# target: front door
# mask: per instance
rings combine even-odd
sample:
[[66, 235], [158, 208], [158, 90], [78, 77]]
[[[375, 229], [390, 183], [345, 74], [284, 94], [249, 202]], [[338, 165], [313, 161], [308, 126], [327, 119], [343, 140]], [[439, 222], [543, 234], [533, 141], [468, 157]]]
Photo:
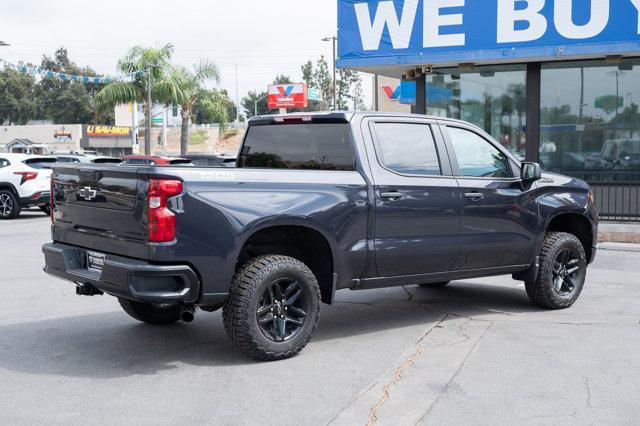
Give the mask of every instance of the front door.
[[374, 149], [367, 149], [374, 181], [375, 199], [375, 254], [377, 274], [382, 277], [424, 274], [449, 271], [455, 263], [460, 249], [459, 234], [459, 216], [461, 205], [460, 193], [456, 179], [451, 176], [451, 169], [442, 137], [436, 124], [428, 119], [382, 119], [367, 123], [371, 133]]
[[462, 208], [460, 233], [461, 241], [461, 251], [455, 269], [478, 269], [528, 264], [534, 252], [538, 211], [537, 203], [528, 188], [523, 187], [515, 161], [511, 160], [494, 141], [469, 126], [448, 124], [441, 129], [448, 146], [453, 170], [461, 189], [463, 207]]

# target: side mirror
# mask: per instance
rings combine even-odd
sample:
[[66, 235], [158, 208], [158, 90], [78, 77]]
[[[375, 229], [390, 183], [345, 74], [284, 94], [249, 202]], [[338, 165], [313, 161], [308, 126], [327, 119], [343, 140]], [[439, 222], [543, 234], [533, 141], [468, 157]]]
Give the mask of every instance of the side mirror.
[[542, 177], [541, 167], [538, 163], [528, 162], [523, 162], [521, 168], [521, 178], [524, 183], [531, 183], [541, 179]]

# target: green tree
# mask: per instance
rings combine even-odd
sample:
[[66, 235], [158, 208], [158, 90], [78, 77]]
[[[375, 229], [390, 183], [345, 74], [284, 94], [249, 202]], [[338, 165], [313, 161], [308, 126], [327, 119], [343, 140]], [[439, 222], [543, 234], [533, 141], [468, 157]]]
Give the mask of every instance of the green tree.
[[224, 136], [230, 120], [229, 111], [229, 105], [233, 105], [228, 96], [227, 92], [223, 90], [210, 90], [201, 92], [197, 99], [197, 107], [201, 111], [205, 112], [210, 119], [210, 122], [217, 122], [219, 125], [219, 131], [220, 137]]
[[[104, 87], [104, 84], [76, 82], [44, 77], [38, 84], [38, 91], [36, 95], [37, 103], [37, 116], [42, 119], [47, 119], [57, 123], [66, 123], [89, 124], [100, 122], [113, 122], [113, 111], [98, 113], [94, 104], [93, 95]], [[55, 53], [53, 58], [44, 56], [41, 62], [41, 69], [68, 74], [94, 77], [98, 74], [89, 67], [79, 67], [69, 57], [67, 49], [59, 48]]]
[[[166, 105], [179, 105], [181, 109], [181, 132], [180, 143], [182, 155], [187, 154], [189, 146], [189, 122], [192, 118], [195, 105], [199, 98], [206, 95], [205, 84], [209, 81], [219, 82], [220, 78], [219, 71], [216, 65], [208, 61], [204, 60], [194, 65], [191, 69], [184, 67], [173, 67], [166, 77], [157, 83], [155, 89], [157, 96], [165, 101]], [[208, 94], [201, 104], [206, 109], [212, 108], [212, 112], [219, 117], [220, 109], [224, 108], [222, 104], [218, 104], [219, 98]], [[225, 110], [224, 119], [228, 119]]]
[[[350, 101], [357, 103], [353, 94], [352, 90], [357, 83], [360, 82], [360, 77], [356, 71], [348, 69], [339, 69], [337, 73], [336, 92], [336, 110], [348, 110]], [[360, 102], [362, 102], [360, 97]]]
[[170, 67], [170, 60], [174, 50], [173, 45], [168, 44], [160, 48], [147, 48], [140, 46], [133, 47], [118, 63], [118, 69], [122, 72], [133, 76], [130, 81], [115, 81], [110, 83], [96, 94], [95, 99], [101, 110], [112, 108], [116, 105], [132, 102], [142, 103], [147, 129], [145, 136], [145, 154], [149, 155], [151, 151], [151, 111], [154, 102], [170, 104], [172, 99], [165, 98], [166, 93], [160, 92], [152, 89], [150, 101], [147, 95], [147, 85], [151, 79], [152, 88], [165, 79]]
[[268, 95], [267, 91], [261, 92], [253, 91], [249, 91], [246, 96], [242, 97], [241, 104], [244, 110], [245, 114], [248, 118], [252, 117], [256, 115], [256, 101], [257, 103], [257, 115], [264, 115], [269, 113], [267, 94]]
[[6, 68], [0, 72], [0, 124], [8, 123], [9, 125], [14, 124], [24, 124], [29, 120], [34, 118], [37, 108], [36, 98], [37, 94], [37, 88], [34, 77]]
[[[220, 103], [223, 105], [226, 112], [226, 121], [225, 125], [234, 120], [235, 118], [235, 105], [230, 99], [228, 93], [225, 89], [213, 89], [205, 92], [213, 92], [216, 94], [210, 94], [206, 93], [200, 96], [199, 95], [199, 100], [207, 96], [217, 96]], [[218, 122], [220, 121], [220, 117], [211, 110], [206, 108], [207, 103], [203, 104], [201, 101], [195, 102], [193, 113], [193, 121], [197, 124], [208, 124]]]
[[322, 101], [311, 101], [309, 105], [309, 110], [313, 111], [324, 110], [328, 110], [332, 106], [333, 92], [332, 78], [330, 73], [328, 64], [324, 56], [322, 56], [317, 61], [314, 67], [312, 60], [302, 65], [301, 69], [303, 77], [303, 81], [311, 88], [314, 88], [320, 90], [322, 95]]

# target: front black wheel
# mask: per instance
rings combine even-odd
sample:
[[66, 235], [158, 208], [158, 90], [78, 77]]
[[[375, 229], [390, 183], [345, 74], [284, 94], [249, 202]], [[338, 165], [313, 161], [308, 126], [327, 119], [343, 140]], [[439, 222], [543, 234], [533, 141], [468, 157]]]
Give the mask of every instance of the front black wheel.
[[255, 258], [249, 261], [238, 270], [233, 280], [228, 298], [223, 308], [223, 319], [226, 332], [239, 350], [255, 358], [268, 361], [289, 358], [301, 351], [309, 342], [318, 322], [321, 303], [320, 289], [315, 276], [305, 264], [294, 258], [278, 255], [267, 255]]
[[587, 261], [584, 249], [577, 237], [571, 234], [559, 232], [549, 232], [546, 237], [540, 255], [539, 271], [535, 281], [525, 283], [528, 296], [532, 302], [544, 308], [551, 309], [563, 309], [572, 306], [578, 298], [583, 288], [586, 276]]
[[182, 306], [178, 304], [166, 307], [161, 307], [146, 303], [138, 302], [122, 298], [118, 298], [119, 303], [125, 312], [135, 319], [142, 322], [153, 325], [167, 325], [177, 322], [180, 318]]
[[18, 199], [14, 193], [10, 190], [0, 190], [0, 219], [13, 219], [19, 216], [22, 208]]

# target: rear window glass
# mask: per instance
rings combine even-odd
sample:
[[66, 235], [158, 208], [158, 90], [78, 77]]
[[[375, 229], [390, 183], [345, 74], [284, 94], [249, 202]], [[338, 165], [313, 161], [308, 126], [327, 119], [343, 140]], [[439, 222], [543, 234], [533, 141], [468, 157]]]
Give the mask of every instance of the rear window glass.
[[93, 163], [98, 164], [116, 164], [121, 163], [121, 160], [116, 158], [103, 158], [101, 159], [97, 159], [93, 160]]
[[27, 159], [22, 162], [26, 164], [30, 167], [36, 169], [52, 169], [53, 165], [58, 160], [54, 158], [40, 158], [36, 159]]
[[169, 163], [171, 165], [177, 165], [188, 166], [192, 166], [191, 161], [192, 160], [179, 159], [181, 160], [170, 160]]
[[354, 160], [350, 138], [350, 129], [348, 124], [339, 123], [319, 123], [317, 124], [295, 124], [250, 126], [247, 133], [240, 158], [239, 167], [252, 168], [269, 168], [292, 169], [354, 171]]

